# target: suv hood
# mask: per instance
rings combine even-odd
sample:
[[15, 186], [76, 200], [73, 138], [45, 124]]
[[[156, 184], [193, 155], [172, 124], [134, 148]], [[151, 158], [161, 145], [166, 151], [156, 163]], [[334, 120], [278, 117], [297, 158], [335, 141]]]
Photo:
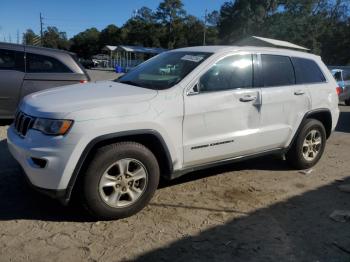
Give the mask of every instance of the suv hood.
[[[90, 109], [103, 109], [98, 111], [101, 113], [101, 111], [108, 112], [108, 117], [119, 115], [116, 107], [131, 104], [145, 102], [151, 99], [157, 95], [157, 91], [111, 81], [102, 81], [100, 82], [96, 82], [84, 84], [79, 84], [51, 89], [31, 94], [25, 97], [20, 105], [20, 109], [27, 114], [38, 117], [57, 118], [64, 118], [69, 114], [75, 112], [87, 111]], [[144, 105], [139, 107], [145, 110]], [[104, 117], [103, 114], [98, 117]]]

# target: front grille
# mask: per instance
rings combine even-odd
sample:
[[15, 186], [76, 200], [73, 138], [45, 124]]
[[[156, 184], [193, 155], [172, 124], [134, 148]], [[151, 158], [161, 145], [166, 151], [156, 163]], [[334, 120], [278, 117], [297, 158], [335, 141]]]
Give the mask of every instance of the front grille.
[[20, 136], [25, 137], [29, 129], [32, 128], [35, 120], [35, 118], [25, 114], [23, 112], [19, 111], [18, 111], [15, 117], [14, 124], [14, 128], [15, 130]]

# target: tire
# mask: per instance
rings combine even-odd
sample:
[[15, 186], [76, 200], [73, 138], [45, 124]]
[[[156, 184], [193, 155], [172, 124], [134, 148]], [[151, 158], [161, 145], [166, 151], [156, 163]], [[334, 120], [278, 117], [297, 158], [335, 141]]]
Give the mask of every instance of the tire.
[[160, 173], [159, 166], [156, 158], [150, 150], [141, 144], [133, 142], [121, 142], [100, 148], [97, 152], [87, 169], [82, 181], [82, 198], [84, 205], [92, 216], [98, 219], [104, 220], [119, 219], [131, 216], [144, 208], [153, 196], [158, 186]]
[[350, 98], [344, 101], [346, 106], [350, 106]]
[[[290, 165], [297, 169], [306, 169], [310, 168], [316, 164], [321, 158], [325, 148], [326, 140], [326, 133], [325, 129], [323, 125], [320, 121], [313, 119], [307, 119], [304, 123], [294, 142], [289, 150], [286, 155], [286, 159]], [[307, 146], [303, 145], [306, 141]], [[313, 140], [312, 138], [314, 133], [315, 135]], [[317, 154], [313, 152], [317, 150]], [[311, 144], [310, 141], [315, 141]], [[319, 140], [320, 144], [318, 145]]]

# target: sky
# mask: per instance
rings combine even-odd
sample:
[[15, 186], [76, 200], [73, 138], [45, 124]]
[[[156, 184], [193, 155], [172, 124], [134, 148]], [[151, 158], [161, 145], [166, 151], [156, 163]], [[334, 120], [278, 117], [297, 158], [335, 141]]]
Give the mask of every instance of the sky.
[[[161, 1], [157, 0], [95, 0], [0, 0], [0, 41], [10, 41], [17, 43], [17, 31], [21, 42], [23, 32], [29, 28], [33, 29], [38, 35], [40, 31], [39, 13], [42, 12], [44, 26], [54, 26], [58, 27], [60, 31], [65, 31], [69, 38], [82, 31], [91, 27], [95, 27], [101, 30], [111, 23], [121, 27], [132, 15], [133, 11], [143, 6], [147, 6], [155, 11]], [[205, 11], [207, 8], [209, 12], [215, 10], [219, 10], [221, 5], [228, 0], [183, 0], [184, 6], [188, 14], [194, 15], [203, 19]]]

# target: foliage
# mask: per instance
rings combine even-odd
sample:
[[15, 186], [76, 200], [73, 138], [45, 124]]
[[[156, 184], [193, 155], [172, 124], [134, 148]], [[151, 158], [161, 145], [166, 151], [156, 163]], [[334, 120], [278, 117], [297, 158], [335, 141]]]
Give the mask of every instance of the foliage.
[[100, 53], [102, 46], [100, 41], [100, 37], [101, 33], [95, 28], [91, 28], [74, 36], [71, 40], [72, 45], [71, 46], [71, 51], [77, 53], [80, 57], [84, 58], [88, 58], [95, 54], [96, 54]]
[[68, 41], [67, 36], [65, 32], [61, 32], [55, 27], [47, 27], [47, 28], [43, 33], [43, 46], [46, 47], [60, 49], [68, 50], [70, 46], [70, 42]]
[[101, 32], [98, 38], [99, 38], [99, 45], [102, 46], [106, 45], [107, 44], [112, 43], [115, 45], [116, 45], [122, 44], [121, 37], [121, 29], [116, 26], [112, 24], [110, 25], [109, 25], [104, 29]]
[[146, 7], [141, 7], [143, 8], [139, 9], [134, 17], [129, 19], [124, 25], [122, 29], [122, 40], [124, 44], [133, 45], [138, 45], [150, 47], [160, 47], [161, 45], [159, 37], [162, 33], [161, 31], [162, 29], [157, 23], [155, 15], [152, 10]]
[[40, 43], [40, 37], [34, 33], [34, 31], [30, 29], [26, 29], [28, 30], [24, 33], [23, 38], [23, 44], [32, 45], [39, 45]]
[[218, 27], [221, 43], [231, 44], [240, 39], [250, 35], [254, 35], [284, 40], [310, 48], [312, 52], [321, 55], [326, 63], [333, 64], [345, 64], [350, 63], [350, 54], [347, 50], [350, 36], [349, 14], [347, 9], [349, 5], [349, 0], [288, 0], [282, 1], [272, 0], [268, 1], [248, 0], [238, 0], [231, 2], [227, 2], [221, 7]]
[[[120, 28], [114, 25], [109, 25], [100, 32], [95, 28], [88, 29], [78, 34], [68, 41], [66, 35], [54, 27], [48, 27], [44, 33], [43, 44], [47, 46], [66, 49], [68, 48], [82, 57], [89, 57], [100, 52], [103, 45], [117, 45], [122, 44], [152, 47], [175, 48], [187, 46], [202, 45], [205, 31], [207, 44], [232, 44], [245, 37], [253, 35], [274, 38], [289, 41], [310, 48], [311, 52], [321, 55], [325, 62], [331, 64], [350, 64], [350, 53], [348, 49], [350, 45], [350, 19], [349, 12], [350, 0], [234, 0], [225, 2], [219, 11], [214, 11], [206, 16], [206, 26], [203, 20], [187, 14], [181, 0], [163, 0], [155, 11], [147, 7], [142, 7]], [[38, 36], [31, 30], [27, 30], [24, 36], [25, 41], [31, 45]]]

